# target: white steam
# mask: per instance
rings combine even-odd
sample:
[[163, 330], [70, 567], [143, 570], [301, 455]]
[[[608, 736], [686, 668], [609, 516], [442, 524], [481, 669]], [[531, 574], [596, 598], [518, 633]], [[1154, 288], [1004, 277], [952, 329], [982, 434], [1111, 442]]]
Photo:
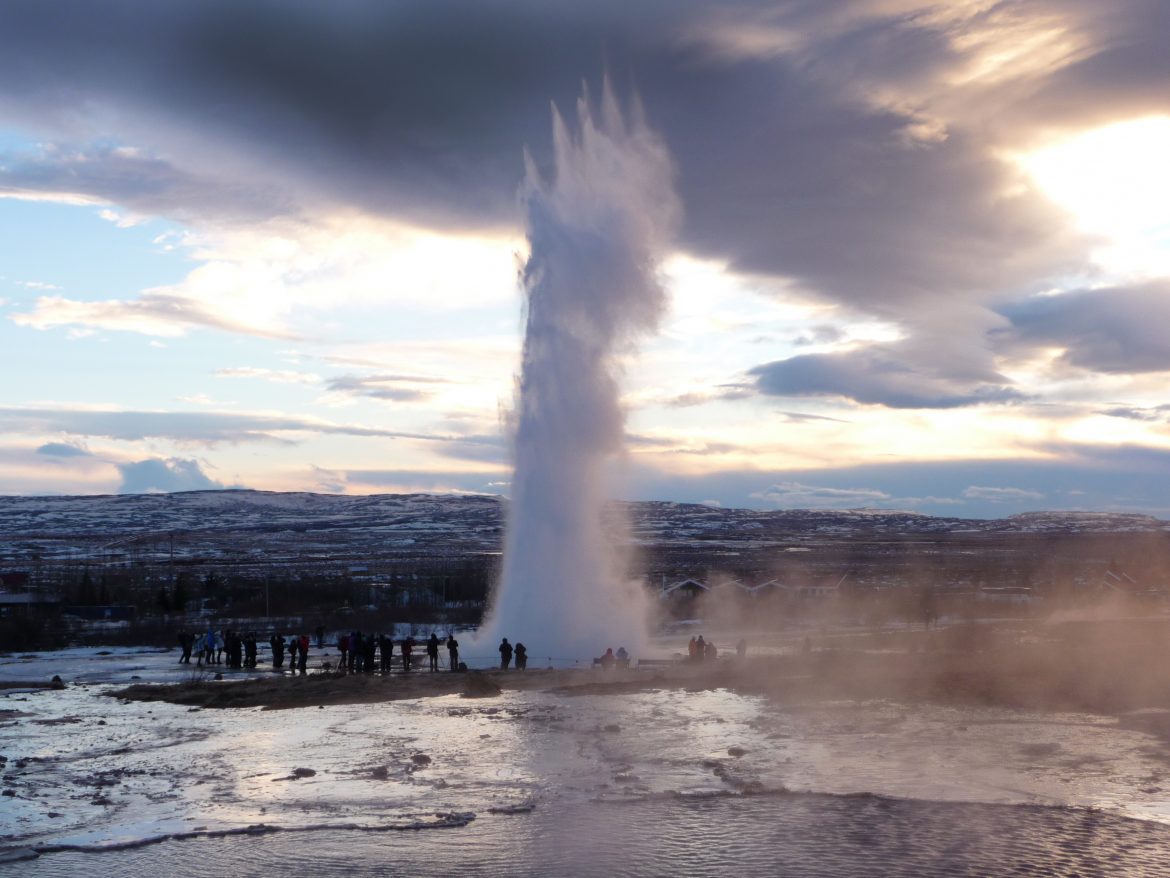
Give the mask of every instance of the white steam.
[[607, 82], [597, 118], [586, 93], [577, 103], [578, 132], [571, 132], [554, 107], [555, 180], [546, 184], [528, 159], [525, 189], [530, 255], [522, 274], [528, 302], [526, 332], [513, 421], [515, 465], [503, 571], [480, 643], [491, 646], [501, 636], [526, 644], [533, 662], [600, 655], [608, 647], [636, 648], [645, 638], [647, 604], [640, 585], [626, 581], [624, 565], [602, 531], [606, 462], [622, 452], [625, 415], [619, 401], [619, 357], [637, 337], [656, 328], [666, 301], [656, 270], [679, 217], [671, 160], [663, 143], [647, 126], [637, 105], [625, 117]]

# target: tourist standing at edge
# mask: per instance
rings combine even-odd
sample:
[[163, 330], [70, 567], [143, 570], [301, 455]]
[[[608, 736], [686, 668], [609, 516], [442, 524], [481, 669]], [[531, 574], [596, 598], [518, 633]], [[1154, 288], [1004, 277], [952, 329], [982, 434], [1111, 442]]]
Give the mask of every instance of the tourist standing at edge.
[[458, 643], [453, 636], [453, 632], [449, 634], [446, 644], [449, 655], [450, 671], [457, 671], [459, 668]]
[[499, 651], [501, 658], [500, 668], [505, 670], [509, 668], [513, 653], [513, 648], [506, 638], [503, 638], [499, 647]]
[[440, 644], [439, 640], [433, 631], [427, 642], [426, 649], [429, 661], [430, 671], [434, 672], [439, 670], [438, 661], [439, 646]]
[[527, 649], [522, 643], [518, 642], [516, 643], [514, 652], [515, 656], [515, 666], [517, 670], [523, 670], [526, 668], [527, 656]]

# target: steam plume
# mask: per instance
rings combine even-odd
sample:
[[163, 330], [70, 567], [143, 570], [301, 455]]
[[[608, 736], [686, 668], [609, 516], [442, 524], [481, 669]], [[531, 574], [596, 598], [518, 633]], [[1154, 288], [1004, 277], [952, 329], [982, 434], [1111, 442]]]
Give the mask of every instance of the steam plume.
[[514, 414], [515, 469], [502, 575], [481, 643], [503, 636], [526, 643], [533, 658], [598, 656], [607, 646], [636, 647], [645, 637], [645, 599], [637, 584], [627, 582], [617, 554], [602, 532], [606, 463], [623, 449], [624, 413], [619, 401], [619, 357], [641, 335], [655, 329], [666, 301], [655, 271], [679, 216], [670, 158], [660, 138], [648, 128], [637, 105], [625, 116], [606, 82], [597, 116], [586, 93], [577, 102], [577, 131], [573, 133], [553, 107], [555, 180], [544, 182], [528, 156], [525, 190], [530, 255], [522, 273], [527, 299], [526, 332]]

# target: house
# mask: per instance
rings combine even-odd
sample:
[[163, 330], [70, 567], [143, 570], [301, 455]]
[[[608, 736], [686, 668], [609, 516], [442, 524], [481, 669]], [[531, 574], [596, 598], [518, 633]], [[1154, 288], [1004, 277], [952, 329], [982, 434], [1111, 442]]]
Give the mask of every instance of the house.
[[688, 578], [663, 588], [660, 597], [664, 599], [675, 600], [692, 600], [702, 595], [710, 593], [711, 588], [705, 584], [692, 578]]
[[0, 618], [26, 618], [32, 616], [56, 612], [60, 607], [60, 599], [35, 593], [23, 592], [19, 593], [3, 592], [0, 596]]

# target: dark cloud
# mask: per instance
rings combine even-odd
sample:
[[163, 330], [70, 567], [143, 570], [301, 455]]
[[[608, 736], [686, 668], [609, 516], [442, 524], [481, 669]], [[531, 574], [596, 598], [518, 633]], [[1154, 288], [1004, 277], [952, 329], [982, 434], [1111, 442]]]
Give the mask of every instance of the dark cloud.
[[1012, 345], [1062, 347], [1061, 361], [1070, 366], [1106, 373], [1134, 373], [1170, 370], [1170, 284], [1164, 281], [1135, 287], [1095, 289], [1033, 298], [998, 309], [1012, 322], [1010, 329], [995, 334], [999, 341]]
[[387, 375], [368, 375], [364, 376], [344, 375], [327, 380], [326, 386], [329, 391], [355, 396], [364, 397], [396, 402], [411, 402], [427, 399], [432, 394], [409, 385], [419, 383], [438, 383], [436, 379], [418, 378], [409, 376]]
[[877, 404], [895, 408], [950, 408], [978, 404], [1013, 402], [1024, 398], [1004, 381], [993, 383], [967, 379], [949, 371], [946, 356], [939, 357], [937, 365], [927, 360], [916, 360], [895, 347], [874, 346], [845, 352], [801, 355], [755, 367], [750, 372], [762, 394], [783, 397], [841, 397], [865, 404]]
[[151, 458], [135, 462], [116, 465], [123, 479], [117, 493], [127, 494], [222, 489], [224, 485], [208, 477], [202, 470], [198, 461], [191, 459], [172, 458], [168, 459]]
[[[273, 209], [271, 190], [454, 226], [515, 221], [522, 149], [527, 145], [548, 165], [548, 100], [570, 107], [584, 78], [595, 79], [604, 65], [624, 87], [636, 88], [676, 157], [687, 215], [684, 242], [698, 252], [729, 258], [739, 268], [797, 277], [829, 296], [870, 306], [951, 295], [971, 297], [1069, 267], [1080, 256], [1055, 215], [958, 123], [941, 140], [907, 140], [919, 111], [870, 100], [886, 83], [941, 82], [962, 57], [945, 30], [923, 18], [867, 9], [865, 3], [741, 4], [740, 13], [762, 15], [799, 36], [798, 49], [751, 53], [715, 52], [703, 37], [721, 6], [683, 0], [481, 3], [477, 1], [383, 3], [359, 0], [323, 5], [309, 2], [80, 2], [9, 2], [0, 11], [0, 100], [14, 118], [78, 142], [114, 135], [167, 156], [169, 161], [101, 153], [75, 184], [105, 198], [159, 207], [173, 197], [176, 209], [209, 200], [192, 190], [212, 173], [235, 183], [216, 196], [249, 210]], [[64, 185], [47, 167], [17, 166], [11, 175]]]
[[1116, 406], [1102, 410], [1098, 414], [1112, 417], [1150, 422], [1164, 422], [1170, 419], [1170, 404], [1158, 405], [1160, 406], [1146, 407]]
[[56, 442], [50, 442], [42, 445], [35, 450], [39, 454], [60, 458], [83, 457], [87, 457], [92, 456], [88, 450], [72, 444]]

